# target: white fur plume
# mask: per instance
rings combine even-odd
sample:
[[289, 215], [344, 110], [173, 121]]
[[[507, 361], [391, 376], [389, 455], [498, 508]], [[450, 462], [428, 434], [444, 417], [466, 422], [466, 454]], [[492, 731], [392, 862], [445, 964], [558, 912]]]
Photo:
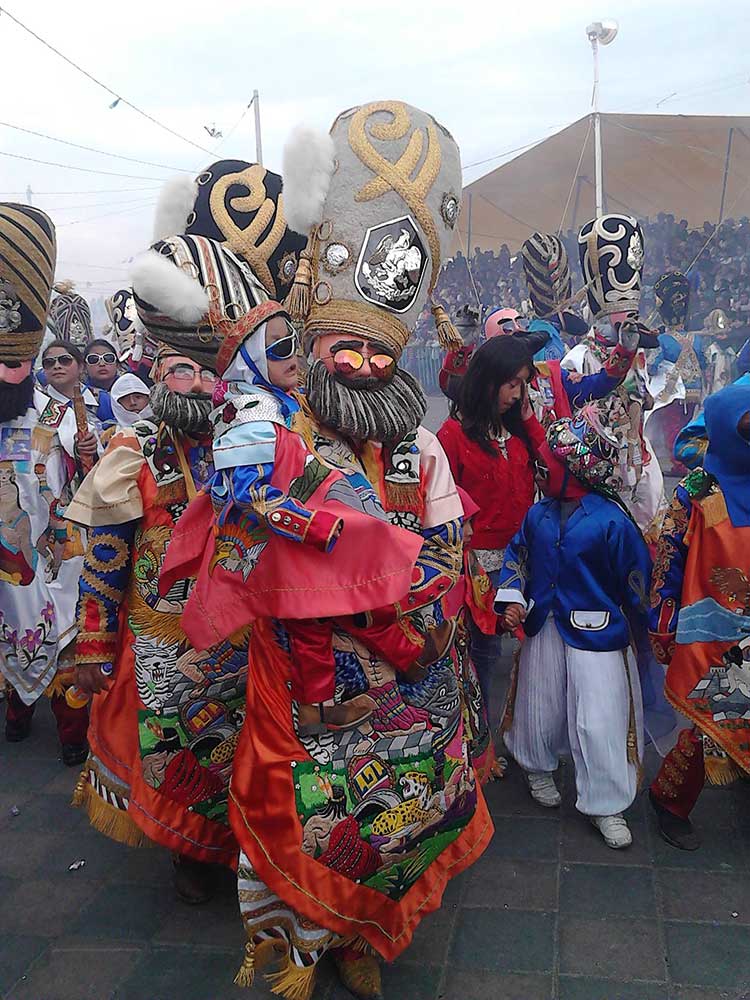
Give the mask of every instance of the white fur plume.
[[196, 279], [189, 276], [172, 262], [155, 251], [149, 250], [136, 259], [131, 270], [132, 287], [135, 294], [141, 299], [153, 306], [161, 312], [179, 322], [194, 324], [199, 322], [209, 312], [209, 299], [205, 290]]
[[188, 216], [193, 210], [198, 189], [198, 185], [194, 178], [186, 174], [181, 174], [173, 177], [164, 184], [160, 192], [157, 203], [154, 222], [153, 237], [154, 241], [163, 240], [172, 236], [185, 234]]
[[306, 236], [312, 227], [322, 221], [323, 208], [328, 192], [335, 165], [333, 141], [328, 133], [304, 126], [299, 126], [294, 129], [286, 143], [283, 156], [283, 195], [284, 211], [287, 223], [291, 229]]

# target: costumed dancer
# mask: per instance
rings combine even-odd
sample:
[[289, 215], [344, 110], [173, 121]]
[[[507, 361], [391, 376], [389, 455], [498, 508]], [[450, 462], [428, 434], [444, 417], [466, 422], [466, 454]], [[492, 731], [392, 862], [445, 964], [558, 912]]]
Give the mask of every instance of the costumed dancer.
[[[213, 477], [211, 415], [217, 344], [202, 326], [185, 318], [197, 291], [202, 303], [206, 295], [195, 274], [214, 289], [217, 309], [244, 315], [277, 290], [269, 275], [266, 288], [243, 261], [219, 243], [189, 237], [156, 246], [179, 256], [164, 262], [168, 276], [184, 276], [189, 294], [170, 298], [171, 283], [157, 273], [155, 281], [139, 284], [146, 321], [154, 326], [153, 332], [131, 316], [137, 341], [163, 343], [153, 368], [152, 415], [115, 434], [99, 467], [86, 481], [69, 509], [69, 516], [92, 527], [79, 601], [80, 637], [76, 648], [78, 686], [92, 692], [91, 753], [77, 790], [77, 802], [85, 807], [95, 828], [132, 846], [152, 840], [174, 852], [176, 892], [186, 902], [204, 902], [213, 893], [214, 877], [206, 862], [235, 865], [238, 848], [227, 817], [227, 799], [235, 746], [245, 713], [248, 631], [245, 627], [222, 640], [194, 648], [187, 639], [180, 621], [195, 578], [179, 579], [162, 599], [158, 591], [158, 577], [168, 543], [190, 499]], [[242, 215], [249, 246], [261, 261], [276, 253], [292, 253], [301, 240], [287, 231], [277, 198], [263, 199]], [[254, 190], [280, 191], [280, 178], [261, 169], [253, 173]], [[158, 217], [157, 237], [170, 235], [158, 226], [184, 226], [192, 202], [181, 219]], [[252, 240], [256, 221], [269, 215], [275, 240], [261, 240], [265, 224]], [[247, 177], [234, 177], [233, 189], [239, 198], [252, 192]], [[197, 204], [200, 184], [193, 180], [192, 197]], [[163, 303], [160, 311], [143, 303]]]
[[[438, 907], [448, 879], [470, 865], [485, 849], [493, 829], [471, 764], [462, 721], [460, 672], [453, 649], [418, 682], [410, 684], [382, 657], [370, 653], [353, 631], [334, 629], [337, 684], [344, 698], [364, 692], [376, 703], [372, 718], [354, 731], [299, 738], [287, 680], [290, 674], [287, 634], [279, 622], [259, 621], [252, 631], [248, 716], [237, 753], [230, 809], [242, 851], [238, 873], [240, 906], [248, 936], [247, 956], [237, 980], [247, 984], [271, 957], [282, 963], [273, 979], [276, 992], [303, 1000], [312, 994], [316, 962], [331, 948], [343, 983], [356, 997], [372, 999], [383, 993], [374, 952], [391, 961], [405, 949], [422, 915]], [[461, 185], [458, 150], [452, 138], [431, 116], [399, 102], [386, 101], [351, 109], [336, 120], [329, 135], [300, 129], [286, 149], [284, 199], [290, 225], [309, 236], [288, 302], [294, 316], [303, 318], [313, 356], [302, 413], [308, 417], [309, 443], [321, 459], [344, 474], [367, 507], [374, 492], [390, 524], [407, 528], [422, 545], [409, 590], [401, 599], [401, 616], [422, 635], [445, 620], [444, 596], [460, 575], [462, 510], [446, 459], [434, 436], [419, 426], [427, 405], [418, 384], [397, 366], [398, 359], [434, 285], [458, 215]], [[307, 604], [312, 615], [325, 598], [312, 589]], [[448, 316], [437, 311], [444, 335]]]
[[[485, 334], [488, 338], [504, 333], [525, 339], [534, 360], [535, 373], [530, 385], [530, 397], [537, 417], [545, 429], [556, 419], [566, 417], [591, 400], [605, 397], [616, 389], [628, 374], [638, 347], [639, 334], [630, 324], [618, 322], [617, 339], [600, 372], [584, 375], [562, 369], [561, 362], [565, 349], [560, 334], [562, 329], [585, 333], [583, 322], [565, 309], [570, 297], [571, 282], [567, 256], [558, 238], [536, 234], [533, 271], [531, 263], [526, 264], [527, 279], [534, 309], [549, 318], [533, 320], [525, 329], [518, 319], [497, 324], [497, 314], [491, 314], [485, 322]], [[583, 265], [589, 303], [598, 303], [597, 310], [607, 314], [616, 280], [621, 302], [637, 302], [640, 294], [640, 270], [642, 262], [642, 237], [639, 224], [627, 217], [605, 216], [583, 227], [580, 238], [585, 244]], [[613, 275], [599, 271], [599, 259], [614, 252], [621, 257], [621, 265]], [[543, 282], [544, 261], [548, 270], [548, 278]], [[631, 264], [623, 263], [629, 251]]]
[[736, 379], [737, 353], [729, 341], [731, 330], [729, 320], [725, 312], [720, 309], [713, 309], [704, 320], [703, 339], [705, 345], [705, 359], [706, 363], [705, 380], [705, 394], [710, 395], [732, 383]]
[[685, 850], [694, 850], [701, 844], [689, 817], [706, 779], [713, 784], [726, 784], [750, 771], [750, 386], [732, 385], [705, 399], [705, 421], [708, 443], [701, 468], [694, 470], [678, 485], [662, 529], [652, 580], [650, 626], [652, 643], [658, 660], [668, 665], [665, 689], [670, 702], [693, 723], [692, 729], [683, 730], [676, 745], [664, 762], [649, 792], [662, 835], [668, 843]]
[[655, 403], [647, 418], [648, 432], [663, 470], [670, 469], [674, 474], [681, 475], [685, 471], [674, 462], [673, 452], [676, 435], [694, 416], [705, 395], [704, 371], [705, 361], [703, 337], [687, 331], [691, 288], [689, 279], [679, 271], [663, 274], [654, 284], [654, 292], [658, 309], [667, 327], [667, 331], [659, 336], [659, 351], [652, 356], [649, 363], [650, 378], [649, 391]]
[[618, 341], [623, 322], [634, 325], [638, 335], [638, 351], [624, 380], [599, 402], [600, 418], [620, 441], [618, 475], [622, 482], [621, 497], [649, 542], [655, 542], [665, 505], [662, 472], [644, 433], [644, 419], [651, 402], [647, 387], [646, 350], [658, 347], [658, 339], [638, 321], [643, 255], [642, 235], [636, 221], [627, 217], [607, 216], [606, 231], [616, 240], [620, 251], [619, 272], [613, 281], [611, 272], [612, 250], [602, 243], [597, 227], [583, 226], [579, 249], [582, 270], [587, 274], [587, 298], [590, 317], [594, 325], [586, 337], [567, 353], [561, 364], [565, 370], [583, 375], [601, 372]]
[[90, 308], [87, 302], [81, 295], [74, 291], [75, 283], [69, 280], [57, 281], [53, 286], [53, 290], [56, 294], [52, 297], [49, 308], [49, 317], [55, 328], [57, 335], [62, 339], [70, 342], [81, 350], [93, 338], [93, 328]]
[[[680, 431], [675, 440], [674, 451], [675, 461], [684, 465], [687, 469], [692, 470], [699, 468], [703, 463], [708, 445], [708, 440], [705, 421], [705, 414], [702, 409], [695, 418]], [[746, 371], [736, 379], [733, 385], [750, 387], [750, 371]]]
[[561, 755], [569, 750], [573, 756], [577, 794], [576, 808], [590, 819], [611, 849], [627, 848], [633, 839], [622, 813], [633, 802], [638, 788], [643, 747], [642, 699], [637, 665], [630, 651], [630, 618], [641, 616], [644, 626], [651, 565], [648, 550], [635, 524], [616, 499], [612, 484], [618, 441], [599, 420], [596, 407], [590, 404], [573, 417], [554, 422], [547, 431], [551, 466], [547, 497], [533, 506], [506, 553], [494, 606], [509, 631], [524, 623], [525, 636], [506, 708], [505, 744], [525, 772], [532, 797], [542, 806], [558, 807], [561, 799], [553, 778]]
[[[72, 679], [68, 661], [61, 655], [73, 637], [74, 618], [51, 586], [61, 571], [69, 537], [60, 516], [61, 493], [66, 481], [66, 460], [57, 430], [39, 420], [51, 401], [34, 387], [32, 364], [43, 340], [56, 256], [54, 225], [44, 213], [30, 206], [2, 203], [0, 213], [0, 673], [8, 686], [5, 737], [12, 743], [28, 738], [36, 701], [43, 692], [50, 697], [65, 765], [75, 766], [86, 758], [87, 709], [68, 705], [64, 694]], [[76, 432], [74, 419], [69, 443], [73, 448]]]

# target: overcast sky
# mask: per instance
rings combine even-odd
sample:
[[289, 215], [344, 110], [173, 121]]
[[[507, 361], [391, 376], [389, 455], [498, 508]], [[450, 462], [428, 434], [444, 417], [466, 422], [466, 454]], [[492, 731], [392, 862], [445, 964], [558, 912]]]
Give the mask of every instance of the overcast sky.
[[[0, 13], [1, 121], [73, 142], [163, 165], [156, 168], [87, 152], [0, 126], [0, 151], [96, 171], [85, 172], [0, 156], [0, 200], [25, 200], [27, 184], [34, 190], [33, 202], [48, 211], [58, 227], [59, 277], [74, 278], [88, 297], [104, 296], [127, 282], [127, 260], [150, 243], [153, 207], [160, 183], [179, 168], [195, 171], [222, 155], [254, 160], [253, 116], [250, 111], [227, 139], [217, 145], [204, 130], [206, 124], [230, 133], [257, 87], [261, 94], [264, 164], [280, 170], [282, 144], [293, 125], [303, 121], [326, 128], [340, 110], [372, 99], [401, 98], [434, 114], [456, 137], [468, 165], [549, 135], [590, 111], [592, 59], [584, 28], [590, 20], [611, 17], [620, 21], [619, 36], [601, 55], [601, 109], [605, 111], [683, 114], [747, 114], [750, 107], [750, 2], [738, 0], [709, 4], [702, 0], [615, 0], [458, 3], [382, 0], [373, 4], [291, 0], [281, 3], [191, 0], [68, 0], [8, 0], [8, 11], [111, 89], [215, 156], [166, 133], [124, 105], [109, 109], [113, 98]], [[503, 163], [507, 156], [464, 170], [467, 182]]]

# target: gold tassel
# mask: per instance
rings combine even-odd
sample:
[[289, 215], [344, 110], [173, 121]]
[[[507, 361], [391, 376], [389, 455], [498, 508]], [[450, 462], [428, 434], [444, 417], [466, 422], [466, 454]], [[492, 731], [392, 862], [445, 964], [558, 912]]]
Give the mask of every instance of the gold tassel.
[[72, 805], [86, 810], [91, 826], [96, 830], [116, 842], [132, 847], [151, 847], [153, 843], [134, 822], [126, 812], [117, 808], [106, 802], [98, 795], [87, 779], [85, 773], [81, 773], [73, 794]]
[[314, 236], [310, 236], [307, 244], [300, 256], [292, 286], [285, 299], [284, 304], [294, 322], [303, 323], [310, 312], [313, 278], [312, 264], [314, 241]]
[[513, 720], [516, 695], [517, 691], [520, 660], [520, 647], [513, 653], [511, 674], [505, 702], [502, 713], [499, 731], [502, 736], [511, 729]]
[[710, 784], [715, 785], [728, 785], [739, 779], [745, 772], [734, 761], [730, 756], [724, 756], [706, 755], [704, 763], [706, 776]]
[[299, 967], [294, 964], [291, 959], [287, 959], [285, 968], [278, 972], [265, 976], [270, 986], [272, 993], [282, 996], [287, 1000], [311, 1000], [315, 985], [316, 966]]
[[439, 304], [433, 303], [432, 308], [432, 312], [437, 329], [438, 339], [440, 345], [444, 350], [449, 351], [455, 350], [463, 346], [463, 341], [458, 331], [450, 319], [445, 309]]
[[245, 945], [245, 955], [241, 966], [234, 979], [235, 985], [242, 988], [251, 988], [255, 979], [255, 947], [252, 941], [248, 941]]

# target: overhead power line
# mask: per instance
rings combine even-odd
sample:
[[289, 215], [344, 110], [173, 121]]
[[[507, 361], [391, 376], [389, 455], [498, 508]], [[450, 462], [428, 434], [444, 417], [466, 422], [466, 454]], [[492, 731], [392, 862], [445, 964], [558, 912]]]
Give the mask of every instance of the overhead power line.
[[[157, 191], [161, 189], [157, 184], [152, 186], [140, 188], [133, 188], [101, 189], [85, 191], [32, 191], [33, 196], [71, 196], [96, 195], [106, 193], [126, 193], [148, 191]], [[0, 191], [1, 195], [26, 195], [27, 191], [25, 190], [16, 190]]]
[[83, 172], [111, 176], [122, 177], [130, 179], [143, 180], [151, 180], [163, 183], [166, 178], [160, 177], [153, 177], [142, 175], [134, 175], [77, 166], [53, 161], [49, 161], [4, 151], [0, 151], [0, 155], [30, 162]]
[[193, 173], [189, 168], [177, 167], [131, 157], [121, 154], [98, 149], [49, 135], [5, 122], [0, 122], [0, 126], [58, 143], [91, 152], [135, 163], [167, 170]]
[[102, 89], [115, 98], [118, 103], [124, 104], [149, 121], [164, 131], [198, 149], [204, 152], [211, 154], [210, 150], [194, 142], [171, 128], [128, 100], [98, 79], [59, 50], [39, 35], [15, 16], [5, 7], [0, 7], [0, 14], [4, 13], [8, 17], [22, 29], [55, 54]]
[[130, 213], [136, 211], [155, 205], [156, 200], [139, 203], [131, 206], [127, 208], [91, 216], [87, 218], [69, 221], [55, 224], [57, 229], [74, 225], [87, 223], [97, 221], [103, 218]]

